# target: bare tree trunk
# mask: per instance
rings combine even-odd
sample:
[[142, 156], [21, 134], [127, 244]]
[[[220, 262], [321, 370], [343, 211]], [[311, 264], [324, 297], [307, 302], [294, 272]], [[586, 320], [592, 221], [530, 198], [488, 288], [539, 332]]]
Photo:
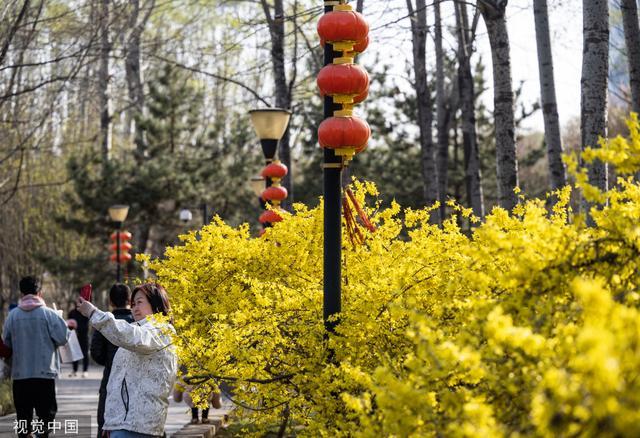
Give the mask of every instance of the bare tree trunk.
[[466, 4], [455, 2], [456, 28], [458, 43], [458, 83], [461, 114], [461, 128], [463, 136], [463, 143], [465, 174], [465, 182], [468, 204], [472, 209], [474, 215], [482, 219], [485, 213], [482, 187], [478, 145], [477, 140], [475, 109], [475, 97], [474, 84], [470, 60], [472, 44], [467, 17]]
[[[438, 188], [432, 132], [433, 118], [431, 96], [427, 81], [426, 56], [427, 23], [426, 16], [426, 0], [416, 0], [415, 9], [412, 0], [407, 0], [408, 11], [411, 16], [411, 23], [414, 65], [415, 85], [417, 99], [418, 123], [420, 134], [420, 141], [425, 203], [430, 206], [438, 200]], [[439, 211], [433, 217], [434, 222], [440, 223]]]
[[[581, 87], [581, 122], [582, 148], [591, 147], [598, 147], [598, 138], [607, 136], [607, 97], [608, 77], [609, 19], [608, 0], [583, 0], [583, 53]], [[589, 182], [602, 190], [607, 190], [607, 168], [605, 164], [598, 161], [589, 167]]]
[[518, 198], [514, 191], [518, 184], [518, 179], [515, 138], [514, 103], [511, 73], [510, 46], [506, 22], [505, 9], [508, 1], [486, 0], [478, 0], [478, 6], [484, 19], [488, 32], [492, 55], [494, 95], [494, 119], [496, 135], [496, 157], [499, 200], [501, 206], [510, 211], [517, 205]]
[[142, 18], [139, 19], [141, 9], [139, 0], [130, 0], [130, 4], [132, 9], [128, 22], [128, 28], [130, 32], [126, 43], [125, 72], [128, 89], [130, 109], [128, 111], [128, 128], [129, 132], [132, 136], [136, 146], [136, 158], [139, 162], [144, 159], [145, 151], [145, 147], [142, 130], [140, 130], [136, 122], [136, 116], [142, 116], [144, 108], [144, 96], [143, 81], [141, 67], [141, 57], [140, 46], [142, 34], [153, 10], [155, 5], [155, 0], [150, 0], [147, 5], [147, 9]]
[[[285, 52], [284, 48], [285, 38], [285, 24], [283, 0], [274, 0], [273, 14], [269, 5], [266, 0], [261, 0], [269, 28], [271, 40], [271, 54], [275, 87], [275, 102], [277, 107], [287, 109], [291, 109], [291, 90], [287, 82], [285, 63]], [[289, 195], [282, 204], [283, 208], [290, 209], [294, 198], [293, 185], [293, 170], [291, 165], [290, 146], [290, 134], [288, 128], [279, 143], [278, 155], [280, 160], [289, 170], [287, 176], [283, 179], [282, 184], [287, 190]]]
[[553, 60], [550, 39], [547, 0], [534, 0], [534, 12], [540, 83], [542, 108], [545, 128], [545, 139], [547, 150], [551, 186], [554, 190], [566, 186], [566, 171], [562, 160], [563, 148], [561, 137], [556, 98]]
[[102, 156], [105, 162], [109, 160], [112, 144], [112, 138], [110, 86], [110, 67], [109, 62], [111, 47], [109, 36], [110, 21], [110, 0], [101, 0], [101, 9], [99, 14], [101, 34], [100, 55], [100, 66], [98, 78], [99, 101], [100, 111], [100, 136]]
[[356, 11], [360, 13], [363, 13], [364, 1], [365, 0], [357, 0], [356, 7]]
[[440, 217], [441, 221], [445, 219], [446, 215], [447, 188], [448, 178], [448, 137], [450, 110], [446, 108], [445, 91], [444, 58], [444, 53], [442, 43], [442, 25], [440, 5], [439, 1], [434, 2], [435, 23], [435, 43], [436, 65], [436, 107], [437, 129], [437, 153], [436, 153], [438, 185], [438, 196], [440, 203]]
[[624, 30], [629, 68], [631, 96], [632, 98], [632, 111], [640, 114], [640, 33], [637, 0], [621, 0], [620, 7], [622, 13], [623, 25]]

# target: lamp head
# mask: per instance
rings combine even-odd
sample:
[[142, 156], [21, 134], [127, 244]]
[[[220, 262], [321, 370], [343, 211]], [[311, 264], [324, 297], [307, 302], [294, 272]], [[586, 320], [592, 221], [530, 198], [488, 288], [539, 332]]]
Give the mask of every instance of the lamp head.
[[108, 208], [110, 219], [114, 222], [121, 224], [125, 221], [128, 214], [129, 206], [125, 205], [114, 205]]
[[191, 221], [193, 216], [190, 210], [186, 209], [182, 209], [179, 213], [179, 219], [185, 224]]
[[263, 109], [258, 109], [250, 110], [249, 112], [253, 126], [260, 140], [280, 140], [284, 134], [289, 123], [291, 112], [288, 110], [280, 108], [267, 108]]

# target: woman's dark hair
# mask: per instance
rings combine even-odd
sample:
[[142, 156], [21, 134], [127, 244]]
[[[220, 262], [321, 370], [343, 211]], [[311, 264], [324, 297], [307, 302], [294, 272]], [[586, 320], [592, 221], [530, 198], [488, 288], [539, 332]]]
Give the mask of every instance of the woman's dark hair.
[[164, 287], [157, 283], [145, 283], [134, 288], [131, 297], [131, 305], [133, 306], [136, 294], [139, 292], [143, 293], [147, 298], [151, 306], [153, 313], [161, 313], [166, 316], [168, 316], [170, 312], [170, 305], [168, 295]]
[[115, 283], [111, 288], [109, 294], [110, 299], [114, 306], [118, 308], [124, 308], [130, 300], [131, 293], [130, 289], [127, 285], [120, 283]]

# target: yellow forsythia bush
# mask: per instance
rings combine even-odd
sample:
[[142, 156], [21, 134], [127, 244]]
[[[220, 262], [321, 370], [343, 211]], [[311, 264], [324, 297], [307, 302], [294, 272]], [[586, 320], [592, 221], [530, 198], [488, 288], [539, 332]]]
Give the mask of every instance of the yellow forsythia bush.
[[[454, 216], [441, 227], [429, 224], [429, 210], [408, 210], [394, 204], [384, 210], [375, 202], [376, 188], [370, 183], [355, 183], [356, 196], [365, 204], [378, 231], [367, 233], [365, 243], [354, 248], [344, 236], [342, 312], [336, 335], [326, 339], [322, 319], [322, 209], [295, 205], [295, 213], [268, 231], [263, 238], [253, 238], [247, 225], [233, 228], [218, 219], [197, 233], [183, 236], [184, 244], [168, 249], [165, 258], [149, 263], [172, 297], [180, 357], [192, 376], [207, 376], [233, 385], [232, 397], [248, 427], [240, 433], [263, 436], [270, 431], [303, 436], [543, 436], [640, 436], [640, 274], [640, 186], [629, 176], [640, 168], [640, 140], [636, 115], [629, 120], [631, 138], [603, 141], [599, 150], [587, 150], [581, 158], [588, 162], [596, 158], [616, 165], [619, 177], [615, 188], [603, 193], [588, 184], [575, 156], [566, 161], [587, 201], [602, 201], [591, 211], [596, 227], [586, 227], [584, 218], [574, 213], [569, 205], [570, 186], [555, 193], [556, 202], [551, 213], [541, 200], [523, 200], [511, 214], [497, 207], [468, 237], [460, 229]], [[458, 215], [469, 216], [469, 212], [454, 205]]]

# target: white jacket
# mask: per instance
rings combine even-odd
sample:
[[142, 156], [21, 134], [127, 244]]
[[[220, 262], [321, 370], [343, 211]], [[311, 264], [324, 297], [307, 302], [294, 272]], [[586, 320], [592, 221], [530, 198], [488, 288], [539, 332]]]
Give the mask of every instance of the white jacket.
[[114, 356], [112, 368], [107, 387], [104, 430], [125, 430], [157, 436], [163, 435], [169, 404], [168, 400], [173, 388], [177, 371], [177, 357], [170, 336], [166, 334], [166, 329], [176, 332], [171, 325], [160, 326], [146, 320], [130, 323], [117, 319], [110, 313], [96, 310], [90, 318], [91, 325], [101, 332], [107, 340], [120, 347]]

